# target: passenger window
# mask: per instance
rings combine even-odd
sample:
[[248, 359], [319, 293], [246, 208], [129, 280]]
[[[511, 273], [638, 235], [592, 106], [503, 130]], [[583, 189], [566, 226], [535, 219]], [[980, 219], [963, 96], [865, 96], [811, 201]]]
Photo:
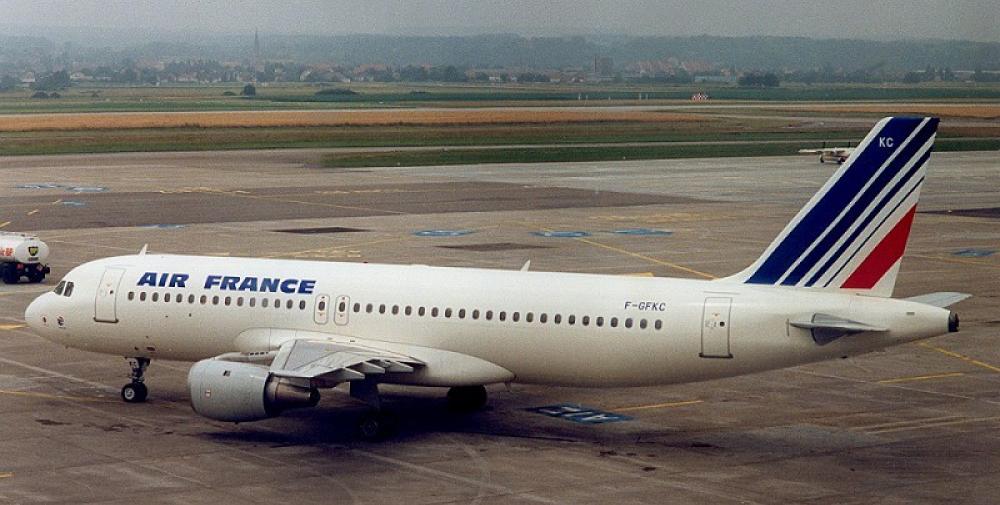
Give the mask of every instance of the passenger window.
[[355, 313], [359, 313], [360, 311], [361, 306], [360, 303], [355, 303], [353, 307], [354, 314]]
[[171, 300], [171, 295], [170, 293], [166, 293], [164, 296], [164, 302], [170, 302]]
[[431, 316], [434, 317], [438, 317], [439, 311], [440, 310], [436, 307], [434, 307], [433, 309], [432, 307]]
[[219, 303], [219, 295], [218, 297], [217, 295], [212, 297], [212, 304], [214, 305], [218, 305]]
[[339, 312], [346, 312], [347, 308], [347, 304], [345, 301], [341, 301], [339, 304]]
[[562, 319], [561, 315], [560, 314], [556, 314], [555, 316], [554, 314], [553, 322], [556, 324], [560, 324]]
[[128, 300], [130, 301], [134, 300], [135, 296], [135, 293], [133, 292], [129, 292], [128, 295]]
[[269, 305], [269, 299], [266, 298], [262, 298], [261, 306], [266, 309]]
[[458, 316], [460, 319], [464, 319], [466, 315], [466, 309], [460, 309], [458, 312]]
[[589, 325], [590, 321], [590, 317], [588, 316], [583, 316], [581, 321], [582, 325], [587, 326]]
[[292, 309], [294, 304], [293, 300], [289, 299], [286, 303], [286, 308], [288, 309]]
[[617, 327], [618, 325], [618, 318], [614, 317], [613, 316], [610, 320], [610, 326], [613, 327]]
[[194, 304], [195, 302], [195, 295], [191, 294], [188, 297], [188, 303], [190, 304]]
[[451, 317], [453, 312], [451, 308], [447, 308], [445, 311], [445, 316], [446, 318], [450, 318]]
[[203, 306], [204, 305], [207, 303], [207, 295], [202, 295], [200, 298], [200, 302]]
[[575, 323], [575, 315], [569, 315], [567, 318], [567, 323], [570, 325], [574, 325]]
[[251, 308], [256, 306], [256, 298], [254, 297], [250, 297], [248, 301], [249, 307], [251, 307]]
[[546, 323], [548, 318], [547, 315], [547, 313], [541, 313], [539, 319], [540, 323]]
[[500, 321], [505, 321], [506, 319], [506, 312], [504, 311], [500, 311], [498, 315], [499, 322]]
[[639, 325], [641, 329], [646, 329], [648, 325], [648, 324], [646, 319], [641, 319]]
[[655, 329], [657, 330], [661, 330], [662, 328], [662, 321], [660, 320], [656, 320], [654, 324]]
[[243, 297], [238, 297], [236, 300], [236, 305], [242, 307], [243, 305], [244, 300]]
[[391, 312], [393, 315], [397, 315], [399, 312], [399, 306], [397, 305], [393, 305]]
[[408, 316], [412, 315], [412, 306], [407, 305], [405, 308], [404, 312], [406, 316]]
[[423, 317], [426, 313], [426, 308], [422, 306], [418, 308], [418, 316]]
[[230, 306], [232, 302], [232, 297], [228, 296], [226, 296], [224, 300], [224, 305], [226, 306]]
[[533, 322], [534, 316], [532, 312], [528, 312], [525, 317], [525, 321], [529, 323]]
[[625, 327], [628, 328], [632, 328], [633, 324], [633, 319], [631, 318], [627, 318], [625, 321]]
[[324, 300], [320, 300], [318, 304], [318, 309], [319, 311], [323, 311], [326, 310], [326, 301]]
[[518, 322], [520, 318], [520, 316], [519, 312], [514, 312], [512, 315], [512, 321], [514, 322]]
[[159, 299], [159, 293], [155, 292], [154, 291], [151, 298], [152, 302], [157, 302]]
[[305, 310], [307, 305], [307, 302], [304, 300], [300, 300], [299, 305], [299, 309], [301, 310]]
[[373, 304], [370, 303], [366, 305], [365, 310], [366, 308], [366, 313], [372, 313], [374, 307]]
[[487, 312], [486, 310], [485, 319], [488, 320], [492, 320], [493, 316], [493, 312], [492, 310], [488, 310]]
[[604, 323], [604, 319], [603, 316], [597, 316], [595, 320], [596, 326], [601, 327], [602, 327]]
[[384, 304], [380, 304], [379, 309], [379, 313], [381, 314], [385, 314], [386, 310], [386, 305]]
[[273, 303], [273, 307], [276, 309], [280, 309], [281, 307], [281, 302], [280, 298], [275, 298]]
[[478, 320], [480, 315], [480, 311], [478, 309], [474, 309], [472, 313], [472, 319], [477, 320]]

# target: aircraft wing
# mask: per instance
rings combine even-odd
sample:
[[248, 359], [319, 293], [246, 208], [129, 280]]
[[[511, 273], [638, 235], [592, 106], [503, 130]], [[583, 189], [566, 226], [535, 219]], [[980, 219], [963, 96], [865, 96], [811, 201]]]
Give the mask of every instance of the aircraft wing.
[[281, 345], [270, 366], [271, 374], [280, 377], [317, 380], [329, 383], [337, 383], [364, 379], [369, 375], [382, 375], [388, 373], [409, 373], [425, 363], [415, 358], [385, 350], [362, 345], [352, 345], [330, 341], [306, 339], [292, 339]]
[[972, 295], [964, 293], [954, 292], [937, 292], [906, 298], [906, 300], [942, 308], [947, 307], [971, 297]]

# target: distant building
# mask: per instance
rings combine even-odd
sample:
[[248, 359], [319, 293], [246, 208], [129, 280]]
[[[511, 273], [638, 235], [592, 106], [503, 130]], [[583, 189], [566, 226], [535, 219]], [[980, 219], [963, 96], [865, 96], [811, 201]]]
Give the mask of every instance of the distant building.
[[594, 62], [594, 73], [599, 76], [609, 76], [613, 75], [614, 71], [613, 58], [604, 56], [602, 57], [595, 57]]

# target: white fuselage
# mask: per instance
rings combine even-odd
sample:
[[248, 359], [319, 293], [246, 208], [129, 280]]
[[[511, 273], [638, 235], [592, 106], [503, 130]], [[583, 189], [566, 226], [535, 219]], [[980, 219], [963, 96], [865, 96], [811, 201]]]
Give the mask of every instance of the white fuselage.
[[[760, 371], [867, 352], [948, 332], [948, 311], [923, 304], [838, 291], [760, 286], [718, 281], [459, 268], [162, 255], [133, 255], [100, 260], [76, 267], [63, 280], [75, 284], [70, 297], [48, 292], [30, 305], [25, 318], [43, 337], [71, 347], [122, 356], [195, 361], [230, 352], [267, 352], [301, 332], [458, 353], [483, 360], [509, 371], [514, 382], [584, 386], [633, 386], [688, 382]], [[847, 335], [823, 346], [815, 343], [809, 331], [788, 324], [791, 320], [816, 313], [829, 314], [886, 328], [890, 331]], [[406, 378], [407, 383], [450, 385], [431, 375]]]

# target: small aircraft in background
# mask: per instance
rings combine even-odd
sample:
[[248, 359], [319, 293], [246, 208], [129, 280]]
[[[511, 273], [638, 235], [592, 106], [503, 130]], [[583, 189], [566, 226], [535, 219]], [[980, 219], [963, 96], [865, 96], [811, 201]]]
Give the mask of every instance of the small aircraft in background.
[[820, 163], [835, 162], [839, 164], [843, 164], [855, 149], [853, 146], [843, 147], [826, 147], [826, 143], [825, 141], [820, 149], [800, 149], [797, 153], [804, 154], [818, 154], [820, 155], [819, 159]]

